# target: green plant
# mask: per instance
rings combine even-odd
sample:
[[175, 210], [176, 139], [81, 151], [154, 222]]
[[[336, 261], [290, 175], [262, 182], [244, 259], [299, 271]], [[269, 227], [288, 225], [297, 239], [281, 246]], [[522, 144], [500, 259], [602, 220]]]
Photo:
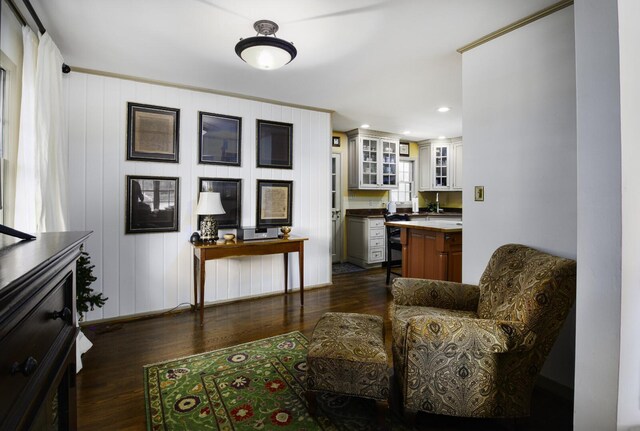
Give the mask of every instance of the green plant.
[[427, 207], [427, 212], [437, 212], [437, 203], [435, 202], [431, 202], [427, 204], [426, 209]]
[[95, 293], [93, 289], [89, 287], [93, 282], [97, 280], [92, 271], [95, 265], [91, 265], [90, 257], [88, 253], [84, 251], [84, 247], [82, 245], [80, 257], [76, 260], [76, 307], [81, 319], [88, 310], [94, 310], [95, 307], [101, 308], [108, 298], [104, 297], [102, 293]]

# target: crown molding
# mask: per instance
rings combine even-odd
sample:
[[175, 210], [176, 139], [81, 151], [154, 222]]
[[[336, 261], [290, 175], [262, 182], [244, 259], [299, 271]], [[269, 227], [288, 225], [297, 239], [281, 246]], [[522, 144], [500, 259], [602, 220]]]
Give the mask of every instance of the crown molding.
[[333, 114], [334, 110], [310, 106], [295, 104], [277, 100], [257, 97], [239, 93], [230, 92], [202, 87], [173, 83], [165, 81], [144, 78], [128, 75], [91, 69], [75, 66], [71, 66], [72, 72], [88, 74], [113, 78], [122, 79], [138, 82], [175, 88], [212, 94], [232, 97], [259, 102], [268, 103], [294, 108]]
[[513, 31], [547, 16], [561, 10], [574, 4], [574, 0], [563, 0], [517, 21], [486, 35], [456, 50], [461, 54], [479, 46]]

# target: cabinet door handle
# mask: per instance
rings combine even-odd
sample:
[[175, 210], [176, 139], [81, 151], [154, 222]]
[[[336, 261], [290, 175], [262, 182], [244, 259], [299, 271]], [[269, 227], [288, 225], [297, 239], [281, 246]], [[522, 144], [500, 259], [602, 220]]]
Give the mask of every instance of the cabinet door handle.
[[36, 359], [30, 356], [21, 363], [15, 362], [12, 366], [11, 371], [11, 375], [17, 374], [18, 372], [22, 374], [26, 377], [32, 374], [38, 366], [38, 363]]
[[450, 240], [451, 238], [451, 236], [449, 235], [445, 235], [444, 239], [446, 240]]
[[51, 315], [51, 319], [55, 320], [59, 318], [68, 323], [71, 323], [71, 319], [72, 315], [70, 310], [68, 307], [64, 307], [61, 311], [54, 311]]

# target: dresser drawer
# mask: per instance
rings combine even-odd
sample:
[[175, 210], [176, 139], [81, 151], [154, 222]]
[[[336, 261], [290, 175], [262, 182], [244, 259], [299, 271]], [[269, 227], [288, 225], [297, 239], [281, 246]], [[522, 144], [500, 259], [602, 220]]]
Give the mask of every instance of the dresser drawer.
[[373, 248], [369, 250], [369, 261], [372, 262], [382, 262], [384, 259], [384, 248]]
[[369, 237], [370, 239], [377, 238], [384, 238], [385, 234], [384, 228], [371, 228], [369, 231]]
[[[45, 358], [63, 328], [72, 326], [72, 314], [54, 319], [54, 312], [61, 312], [66, 306], [71, 314], [72, 303], [71, 298], [73, 273], [69, 272], [39, 303], [26, 305], [33, 310], [14, 326], [11, 331], [1, 340], [0, 357], [0, 387], [12, 389], [0, 391], [0, 424], [27, 384], [32, 385], [31, 379], [41, 379], [51, 366], [51, 357], [45, 364]], [[31, 370], [25, 375], [19, 370], [11, 370], [25, 363], [28, 359], [31, 364]]]
[[381, 219], [376, 218], [378, 219], [369, 219], [369, 227], [372, 228], [384, 228], [384, 219], [379, 218]]
[[385, 244], [384, 238], [372, 238], [369, 243], [370, 247], [383, 247]]

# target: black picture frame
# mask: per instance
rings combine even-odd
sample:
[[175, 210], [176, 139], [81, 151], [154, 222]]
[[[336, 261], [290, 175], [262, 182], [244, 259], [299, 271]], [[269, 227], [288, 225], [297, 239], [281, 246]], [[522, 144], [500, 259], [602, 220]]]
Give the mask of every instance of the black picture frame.
[[[242, 198], [242, 180], [240, 179], [199, 177], [198, 198], [199, 200], [199, 193], [210, 191], [220, 193], [222, 205], [226, 213], [219, 215], [213, 215], [218, 224], [218, 228], [239, 228], [241, 224], [241, 216], [242, 212], [241, 208]], [[204, 216], [199, 215], [197, 229], [200, 229], [201, 221]]]
[[208, 164], [234, 166], [241, 166], [241, 142], [242, 118], [233, 116], [199, 111], [198, 121], [199, 139], [199, 164]]
[[179, 131], [180, 109], [128, 102], [127, 107], [128, 111], [127, 120], [127, 160], [178, 163], [179, 159]]
[[410, 154], [410, 145], [409, 143], [401, 142], [399, 144], [399, 156], [401, 156], [408, 157]]
[[332, 147], [340, 147], [340, 137], [336, 136], [333, 136], [332, 139]]
[[257, 180], [257, 200], [256, 227], [262, 227], [285, 226], [291, 226], [292, 222], [292, 217], [293, 181], [275, 180]]
[[179, 231], [180, 182], [178, 177], [148, 176], [126, 175], [126, 202], [125, 233], [129, 234]]
[[256, 132], [257, 140], [257, 167], [267, 168], [292, 169], [292, 153], [293, 131], [293, 124], [262, 120], [257, 120]]

